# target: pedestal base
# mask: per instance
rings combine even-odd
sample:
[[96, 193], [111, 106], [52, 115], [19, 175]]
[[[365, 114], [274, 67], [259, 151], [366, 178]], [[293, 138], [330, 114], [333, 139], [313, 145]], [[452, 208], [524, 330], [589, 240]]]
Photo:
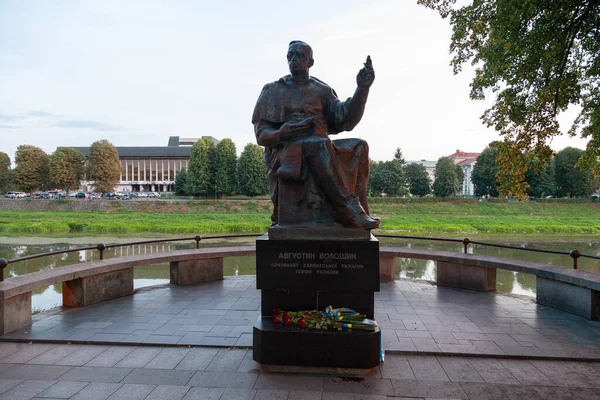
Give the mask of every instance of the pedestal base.
[[381, 333], [378, 327], [375, 331], [353, 330], [330, 330], [324, 331], [304, 329], [294, 326], [273, 323], [270, 318], [263, 318], [259, 317], [253, 329], [253, 359], [260, 364], [273, 365], [287, 365], [316, 367], [369, 369], [378, 366], [380, 362], [381, 346]]

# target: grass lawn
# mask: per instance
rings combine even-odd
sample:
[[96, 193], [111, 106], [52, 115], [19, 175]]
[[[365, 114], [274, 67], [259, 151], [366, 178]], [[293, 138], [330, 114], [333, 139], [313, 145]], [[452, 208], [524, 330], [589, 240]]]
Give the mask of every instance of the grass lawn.
[[[149, 233], [251, 233], [264, 232], [270, 224], [271, 204], [267, 201], [226, 201], [158, 202], [141, 202], [137, 210], [130, 210], [116, 205], [105, 211], [75, 211], [71, 210], [19, 211], [0, 210], [0, 234], [12, 236], [27, 234], [58, 233], [112, 233], [116, 234]], [[370, 203], [371, 213], [382, 220], [380, 231], [428, 234], [445, 233], [496, 234], [566, 234], [570, 235], [600, 233], [600, 202], [479, 202], [471, 200], [429, 201], [395, 201], [391, 199], [375, 199]]]

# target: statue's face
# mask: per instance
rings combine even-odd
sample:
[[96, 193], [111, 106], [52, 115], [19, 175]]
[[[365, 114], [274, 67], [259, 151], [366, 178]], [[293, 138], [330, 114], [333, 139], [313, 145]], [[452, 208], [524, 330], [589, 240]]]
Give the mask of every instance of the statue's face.
[[287, 57], [290, 73], [295, 74], [307, 71], [313, 65], [313, 61], [311, 56], [311, 52], [309, 47], [301, 43], [295, 43], [288, 48]]

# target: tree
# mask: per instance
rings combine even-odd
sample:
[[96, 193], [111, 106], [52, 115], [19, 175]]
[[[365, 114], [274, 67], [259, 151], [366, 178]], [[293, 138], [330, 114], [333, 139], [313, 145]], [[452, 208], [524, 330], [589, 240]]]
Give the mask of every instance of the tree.
[[233, 194], [236, 188], [236, 175], [237, 153], [235, 143], [230, 139], [226, 138], [219, 142], [216, 147], [216, 158], [215, 162], [216, 166], [215, 177], [215, 186], [217, 194], [225, 195], [229, 195]]
[[192, 145], [190, 152], [190, 160], [188, 166], [186, 187], [186, 191], [191, 195], [196, 196], [206, 196], [214, 194], [214, 151], [214, 145], [213, 141], [207, 138], [201, 138]]
[[376, 193], [384, 192], [391, 196], [400, 196], [405, 195], [409, 192], [406, 188], [406, 179], [404, 171], [405, 161], [400, 149], [397, 148], [394, 155], [394, 159], [390, 161], [380, 162], [370, 171], [369, 185], [372, 191]]
[[49, 157], [43, 150], [35, 146], [27, 145], [22, 145], [17, 148], [15, 155], [15, 162], [16, 166], [14, 170], [14, 177], [15, 183], [22, 191], [29, 192], [36, 190], [44, 189], [49, 180]]
[[94, 188], [102, 193], [112, 192], [121, 176], [121, 164], [117, 150], [108, 140], [100, 140], [92, 143], [89, 152], [89, 160], [90, 164], [89, 175], [89, 179], [94, 182]]
[[375, 194], [383, 192], [390, 196], [398, 196], [402, 191], [403, 185], [405, 182], [403, 179], [403, 172], [402, 174], [398, 172], [398, 166], [392, 161], [384, 161], [386, 162], [381, 162], [370, 172], [369, 185]]
[[540, 163], [547, 163], [552, 153], [549, 143], [554, 136], [561, 135], [556, 117], [571, 105], [579, 105], [580, 113], [569, 130], [570, 135], [580, 134], [588, 139], [587, 148], [580, 158], [579, 166], [593, 167], [596, 174], [600, 175], [600, 163], [596, 160], [600, 153], [600, 20], [600, 2], [596, 0], [567, 0], [555, 1], [533, 0], [472, 0], [458, 6], [455, 0], [418, 0], [419, 4], [437, 10], [443, 18], [449, 17], [453, 30], [450, 49], [454, 56], [451, 63], [455, 74], [461, 71], [463, 64], [470, 63], [476, 67], [470, 94], [471, 99], [481, 100], [489, 95], [495, 98], [495, 104], [483, 114], [482, 119], [488, 126], [492, 126], [504, 136], [506, 144], [500, 148], [499, 167], [500, 193], [523, 197], [528, 186], [524, 178], [532, 159], [537, 158]]
[[248, 143], [242, 152], [237, 164], [237, 178], [238, 190], [245, 195], [252, 197], [265, 194], [269, 191], [267, 186], [266, 173], [266, 166], [264, 162], [263, 149], [256, 144]]
[[532, 197], [541, 198], [548, 195], [556, 195], [555, 168], [555, 164], [553, 158], [548, 164], [539, 165], [538, 160], [534, 159], [529, 169], [526, 174], [526, 180], [529, 186], [527, 190], [527, 194]]
[[465, 179], [465, 175], [463, 170], [462, 167], [457, 164], [455, 164], [456, 181], [457, 181], [458, 188], [457, 192], [460, 192], [463, 185]]
[[498, 197], [499, 195], [498, 187], [496, 179], [498, 168], [497, 162], [498, 150], [496, 146], [491, 144], [483, 150], [481, 154], [477, 157], [475, 166], [474, 166], [471, 179], [473, 183], [475, 196], [485, 196]]
[[458, 180], [456, 166], [453, 161], [453, 160], [447, 157], [441, 157], [436, 164], [434, 176], [433, 191], [435, 196], [440, 197], [446, 197], [455, 196], [459, 190], [462, 182]]
[[431, 182], [428, 174], [426, 170], [425, 166], [416, 163], [412, 163], [407, 165], [404, 169], [406, 177], [408, 182], [409, 188], [410, 193], [414, 196], [425, 196], [431, 192]]
[[180, 195], [186, 195], [188, 194], [186, 190], [187, 174], [187, 170], [184, 168], [179, 171], [175, 180], [174, 186], [174, 190], [175, 194]]
[[555, 178], [557, 186], [557, 195], [561, 197], [566, 196], [585, 196], [594, 192], [597, 187], [597, 182], [593, 177], [590, 169], [581, 169], [574, 167], [584, 151], [571, 147], [567, 147], [556, 154], [555, 161]]
[[51, 178], [54, 184], [66, 191], [77, 190], [84, 177], [85, 173], [86, 158], [84, 154], [72, 148], [58, 148], [50, 157], [50, 170]]
[[7, 191], [10, 187], [12, 183], [12, 177], [11, 162], [10, 158], [6, 153], [0, 152], [0, 191], [3, 192]]

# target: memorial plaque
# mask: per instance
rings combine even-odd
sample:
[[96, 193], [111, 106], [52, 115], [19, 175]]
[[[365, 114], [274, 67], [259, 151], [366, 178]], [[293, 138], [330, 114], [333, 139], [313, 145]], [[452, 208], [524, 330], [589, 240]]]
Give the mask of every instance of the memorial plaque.
[[379, 275], [379, 241], [372, 236], [371, 240], [365, 241], [313, 240], [269, 240], [268, 235], [263, 235], [256, 241], [257, 247], [256, 255], [257, 259], [257, 289], [322, 290], [352, 292], [380, 291]]

